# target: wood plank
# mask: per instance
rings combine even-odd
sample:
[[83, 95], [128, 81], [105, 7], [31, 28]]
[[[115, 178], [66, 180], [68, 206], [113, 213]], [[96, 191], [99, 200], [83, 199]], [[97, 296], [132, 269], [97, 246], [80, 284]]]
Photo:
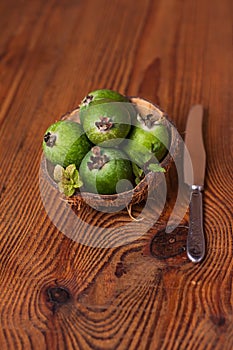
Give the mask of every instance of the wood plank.
[[[1, 349], [173, 349], [231, 349], [233, 342], [232, 241], [232, 126], [232, 47], [231, 36], [232, 2], [212, 0], [180, 1], [171, 0], [123, 1], [92, 0], [80, 1], [10, 1], [0, 3], [0, 102], [0, 206], [0, 260], [1, 318], [0, 339]], [[95, 247], [99, 226], [108, 224], [112, 231], [112, 240], [121, 237], [129, 220], [126, 210], [118, 214], [105, 215], [90, 209], [80, 212], [82, 219], [95, 224], [84, 233], [84, 225], [79, 221], [78, 232], [86, 241], [86, 246], [71, 239], [57, 229], [48, 216], [42, 202], [39, 185], [39, 176], [42, 137], [47, 127], [64, 113], [75, 108], [88, 91], [103, 87], [115, 89], [129, 95], [138, 95], [160, 105], [170, 116], [183, 137], [188, 110], [191, 104], [202, 103], [206, 109], [204, 127], [207, 156], [207, 175], [204, 202], [207, 255], [203, 263], [194, 265], [188, 261], [183, 250], [187, 233], [185, 229], [169, 235], [164, 231], [174, 200], [174, 188], [170, 193], [166, 209], [158, 222], [146, 233], [141, 222], [142, 236], [128, 244], [109, 248]], [[133, 234], [136, 226], [132, 225], [126, 234]], [[49, 187], [48, 192], [55, 201], [56, 195]], [[154, 215], [152, 203], [147, 217]], [[67, 218], [58, 211], [62, 223]], [[182, 223], [187, 224], [187, 214]], [[142, 209], [138, 205], [134, 213]]]

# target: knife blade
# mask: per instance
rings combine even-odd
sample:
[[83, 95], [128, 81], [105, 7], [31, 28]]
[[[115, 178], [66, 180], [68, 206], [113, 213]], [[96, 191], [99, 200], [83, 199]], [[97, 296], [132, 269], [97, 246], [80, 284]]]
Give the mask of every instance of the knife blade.
[[205, 253], [205, 239], [203, 227], [203, 202], [202, 193], [204, 189], [205, 168], [206, 162], [206, 155], [204, 147], [202, 132], [203, 110], [202, 105], [193, 105], [189, 112], [186, 126], [185, 139], [185, 144], [191, 157], [192, 167], [190, 169], [190, 159], [184, 156], [184, 181], [190, 187], [189, 220], [189, 227], [187, 239], [187, 256], [191, 261], [196, 263], [201, 261], [204, 257]]

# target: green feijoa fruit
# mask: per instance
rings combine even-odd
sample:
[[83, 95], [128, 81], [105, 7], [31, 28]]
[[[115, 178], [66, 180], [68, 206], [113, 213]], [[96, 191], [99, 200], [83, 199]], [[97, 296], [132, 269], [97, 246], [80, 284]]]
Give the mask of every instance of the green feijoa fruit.
[[80, 124], [72, 121], [62, 120], [64, 121], [59, 121], [53, 124], [46, 130], [43, 141], [43, 149], [45, 156], [48, 160], [54, 164], [59, 164], [64, 167], [66, 167], [70, 164], [75, 164], [78, 168], [85, 154], [91, 149], [92, 145], [85, 134]]
[[124, 146], [123, 149], [127, 154], [131, 160], [139, 166], [142, 167], [151, 160], [154, 161], [161, 161], [168, 151], [169, 145], [169, 132], [166, 123], [157, 121], [154, 122], [148, 118], [147, 122], [146, 118], [139, 121], [136, 126], [132, 127], [132, 130], [128, 137]]
[[115, 91], [108, 89], [100, 89], [91, 92], [83, 99], [79, 107], [80, 107], [80, 119], [81, 123], [83, 123], [85, 116], [85, 111], [90, 107], [97, 104], [107, 103], [114, 102], [118, 102], [126, 105], [126, 107], [129, 111], [132, 116], [135, 116], [136, 112], [136, 110], [132, 103], [130, 103], [129, 99], [125, 96]]
[[123, 105], [113, 102], [111, 103], [106, 103], [90, 106], [86, 112], [83, 124], [84, 131], [91, 142], [97, 145], [101, 145], [103, 147], [112, 147], [120, 144], [123, 140], [128, 134], [131, 128], [131, 119], [130, 114], [127, 108]]
[[112, 194], [121, 192], [126, 191], [132, 188], [133, 179], [132, 166], [126, 155], [121, 151], [117, 149], [111, 148], [102, 148], [98, 146], [94, 146], [87, 154], [82, 161], [79, 169], [79, 173], [84, 185], [85, 190], [88, 192], [103, 194]]
[[98, 101], [105, 100], [103, 101], [110, 100], [108, 101], [123, 102], [129, 102], [128, 98], [121, 94], [115, 91], [108, 89], [101, 89], [90, 92], [84, 99], [83, 99], [80, 105], [80, 109], [86, 108], [86, 107], [90, 106]]

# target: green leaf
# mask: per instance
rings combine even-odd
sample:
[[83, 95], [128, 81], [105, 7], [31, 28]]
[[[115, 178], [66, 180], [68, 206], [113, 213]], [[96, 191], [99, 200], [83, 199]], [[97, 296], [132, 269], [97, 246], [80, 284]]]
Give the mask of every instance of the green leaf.
[[151, 149], [152, 153], [156, 153], [161, 147], [161, 143], [159, 142], [155, 142], [157, 143], [152, 143], [151, 145]]
[[143, 171], [139, 166], [134, 163], [132, 163], [132, 166], [133, 172], [136, 178], [137, 177], [142, 177], [144, 172]]
[[74, 174], [76, 170], [77, 171], [75, 164], [69, 164], [71, 165], [67, 166], [64, 173], [66, 178], [69, 179], [74, 178]]
[[80, 178], [79, 173], [77, 169], [75, 169], [75, 171], [73, 175], [73, 177], [74, 183], [78, 183], [80, 180]]
[[54, 169], [54, 174], [53, 172], [54, 180], [57, 182], [63, 181], [62, 180], [64, 176], [64, 168], [60, 165], [56, 165]]
[[83, 184], [84, 183], [80, 180], [73, 185], [75, 189], [76, 188], [80, 188]]
[[73, 195], [75, 191], [75, 189], [73, 185], [65, 185], [63, 188], [65, 196], [69, 197]]
[[157, 164], [151, 163], [153, 164], [149, 164], [148, 169], [154, 172], [166, 172], [166, 170], [158, 164]]
[[69, 197], [73, 195], [75, 192], [75, 190], [83, 185], [83, 183], [80, 179], [80, 177], [77, 169], [76, 168], [75, 164], [71, 164], [64, 169], [60, 166], [56, 166], [56, 172], [54, 175], [54, 179], [56, 175], [56, 177], [58, 184], [59, 189], [61, 193], [64, 193], [64, 195]]
[[132, 166], [133, 172], [135, 176], [135, 181], [136, 185], [140, 183], [141, 180], [144, 176], [144, 172], [137, 164], [133, 163], [132, 162]]

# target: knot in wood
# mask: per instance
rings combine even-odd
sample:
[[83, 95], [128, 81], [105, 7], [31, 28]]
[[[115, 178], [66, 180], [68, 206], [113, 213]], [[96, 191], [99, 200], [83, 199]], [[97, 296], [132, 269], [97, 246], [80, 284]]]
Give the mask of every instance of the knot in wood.
[[166, 231], [162, 230], [157, 233], [152, 240], [150, 249], [151, 251], [152, 256], [153, 256], [159, 259], [167, 259], [171, 257], [174, 257], [181, 254], [185, 251], [187, 232], [187, 227], [183, 226], [178, 226], [178, 227], [174, 229], [171, 233], [166, 233]]
[[65, 288], [63, 287], [49, 287], [47, 290], [48, 298], [49, 296], [49, 301], [56, 304], [64, 304], [68, 302], [71, 298], [70, 292]]

